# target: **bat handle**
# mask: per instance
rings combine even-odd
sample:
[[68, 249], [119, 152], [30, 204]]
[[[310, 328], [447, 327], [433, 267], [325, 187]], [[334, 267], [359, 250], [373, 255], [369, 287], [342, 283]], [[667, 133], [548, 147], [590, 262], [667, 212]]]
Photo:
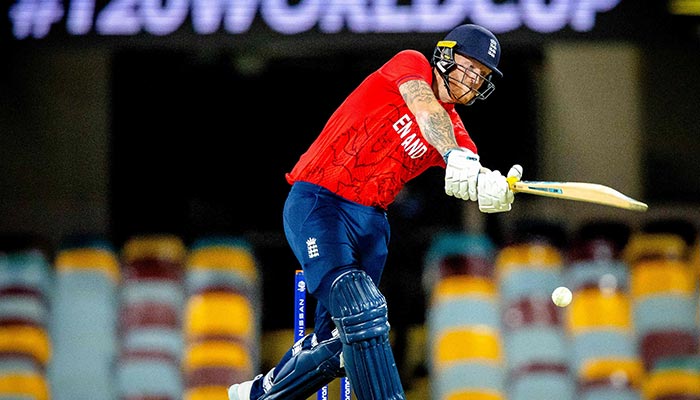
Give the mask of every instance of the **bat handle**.
[[519, 178], [514, 176], [510, 176], [506, 178], [506, 180], [508, 183], [510, 189], [512, 192], [515, 188], [515, 183], [519, 181]]

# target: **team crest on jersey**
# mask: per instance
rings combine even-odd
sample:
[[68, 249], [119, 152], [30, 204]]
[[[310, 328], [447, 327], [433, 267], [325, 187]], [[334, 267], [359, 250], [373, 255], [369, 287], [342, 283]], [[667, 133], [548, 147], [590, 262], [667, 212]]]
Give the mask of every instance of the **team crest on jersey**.
[[307, 250], [309, 258], [314, 258], [320, 256], [316, 238], [311, 237], [306, 241], [307, 249]]

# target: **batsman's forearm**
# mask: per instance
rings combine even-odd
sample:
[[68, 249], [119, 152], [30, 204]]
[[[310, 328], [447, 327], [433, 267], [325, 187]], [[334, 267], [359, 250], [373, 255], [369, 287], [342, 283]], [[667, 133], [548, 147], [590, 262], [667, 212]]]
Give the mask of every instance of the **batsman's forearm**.
[[420, 80], [410, 80], [400, 85], [399, 90], [409, 109], [414, 115], [421, 131], [426, 141], [438, 150], [441, 155], [444, 155], [448, 150], [459, 147], [455, 139], [453, 126], [447, 111], [441, 106], [427, 82]]
[[455, 138], [452, 123], [446, 111], [442, 108], [434, 112], [429, 112], [416, 115], [417, 121], [423, 135], [427, 142], [437, 149], [442, 156], [449, 150], [459, 147]]

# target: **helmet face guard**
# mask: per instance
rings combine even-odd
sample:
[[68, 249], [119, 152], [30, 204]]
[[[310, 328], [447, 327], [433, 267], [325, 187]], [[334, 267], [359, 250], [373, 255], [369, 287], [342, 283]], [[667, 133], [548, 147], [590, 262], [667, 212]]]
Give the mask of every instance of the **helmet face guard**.
[[[495, 86], [491, 79], [492, 74], [485, 76], [478, 74], [475, 70], [463, 66], [457, 63], [454, 58], [454, 47], [457, 42], [451, 41], [439, 41], [435, 48], [432, 59], [433, 64], [437, 68], [440, 75], [450, 96], [454, 99], [458, 101], [467, 94], [474, 92], [475, 96], [465, 105], [472, 105], [477, 99], [484, 100], [495, 90]], [[465, 88], [465, 93], [458, 97], [454, 96], [450, 87], [451, 81]], [[478, 82], [482, 82], [479, 89], [472, 87], [472, 83], [465, 82], [465, 80], [470, 77]], [[455, 69], [462, 71], [462, 79], [457, 79], [449, 75]], [[476, 75], [476, 79], [472, 78]]]

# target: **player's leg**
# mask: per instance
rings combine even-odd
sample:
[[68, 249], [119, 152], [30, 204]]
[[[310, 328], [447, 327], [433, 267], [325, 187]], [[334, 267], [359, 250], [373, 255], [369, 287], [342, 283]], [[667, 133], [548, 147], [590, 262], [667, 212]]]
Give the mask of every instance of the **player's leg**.
[[358, 400], [396, 400], [405, 398], [398, 371], [390, 345], [387, 306], [385, 299], [368, 275], [362, 271], [350, 271], [336, 278], [332, 285], [329, 308], [339, 332], [343, 348], [344, 366]]
[[[313, 201], [305, 201], [304, 204], [313, 204], [313, 209], [306, 213], [301, 203], [297, 212], [285, 214], [285, 232], [292, 248], [304, 269], [308, 290], [332, 316], [340, 336], [345, 367], [358, 400], [396, 400], [405, 398], [398, 371], [389, 341], [389, 327], [386, 301], [377, 288], [387, 257], [390, 230], [385, 211], [349, 202], [340, 198], [322, 188], [316, 187], [310, 189], [313, 194]], [[325, 329], [317, 324], [316, 330], [319, 334]]]
[[[341, 344], [337, 335], [332, 337], [331, 331], [335, 328], [330, 315], [319, 303], [316, 315], [316, 328], [314, 334], [301, 339], [283, 356], [278, 365], [265, 375], [260, 375], [252, 381], [230, 386], [229, 395], [231, 400], [283, 399], [287, 400], [304, 399], [343, 373], [340, 363]], [[335, 212], [334, 197], [321, 196], [319, 192], [328, 192], [317, 186], [308, 184], [298, 185], [293, 186], [286, 201], [283, 214], [285, 234], [291, 248], [305, 272], [307, 289], [311, 295], [317, 294], [316, 290], [329, 271], [333, 270], [336, 265], [343, 265], [338, 259], [350, 257], [348, 263], [353, 261], [350, 251], [341, 254], [334, 250], [339, 241], [335, 234], [342, 231], [328, 225], [339, 224], [339, 218]], [[318, 245], [323, 246], [323, 256], [315, 256]], [[332, 235], [324, 234], [331, 231]]]
[[337, 377], [344, 376], [343, 370], [340, 366], [340, 355], [342, 346], [337, 335], [327, 340], [318, 342], [314, 334], [309, 334], [297, 341], [282, 358], [277, 366], [264, 375], [258, 375], [254, 380], [232, 385], [229, 389], [229, 400], [263, 400], [282, 399], [287, 400], [306, 399], [321, 387], [327, 384]]

